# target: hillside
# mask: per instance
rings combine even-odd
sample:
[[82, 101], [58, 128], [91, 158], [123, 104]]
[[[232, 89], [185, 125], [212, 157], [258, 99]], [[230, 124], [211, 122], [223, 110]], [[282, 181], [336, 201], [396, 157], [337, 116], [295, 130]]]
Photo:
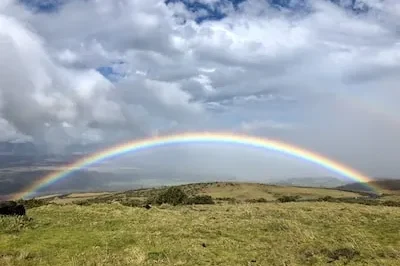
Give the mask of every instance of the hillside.
[[[315, 200], [327, 196], [334, 198], [347, 198], [362, 197], [357, 193], [326, 188], [303, 187], [285, 186], [272, 185], [257, 183], [221, 182], [211, 182], [209, 183], [199, 183], [185, 184], [177, 186], [190, 196], [197, 195], [209, 195], [218, 201], [226, 201], [245, 202], [253, 200], [262, 199], [266, 201], [275, 201], [279, 198], [285, 196], [296, 196], [300, 200]], [[79, 202], [83, 200], [90, 200], [96, 202], [109, 202], [113, 201], [128, 202], [134, 200], [144, 200], [158, 194], [168, 187], [161, 187], [159, 188], [152, 188], [131, 190], [123, 192], [109, 193], [75, 193], [63, 195], [51, 196], [47, 196], [46, 200], [53, 202], [61, 203], [65, 202], [69, 203], [74, 201]], [[85, 195], [83, 199], [81, 195]]]
[[292, 186], [296, 186], [315, 187], [319, 187], [332, 188], [340, 186], [347, 184], [347, 182], [345, 182], [337, 178], [331, 177], [300, 177], [296, 178], [291, 178], [275, 182], [275, 184], [279, 185]]
[[336, 188], [341, 190], [356, 191], [372, 191], [372, 190], [370, 186], [382, 188], [383, 190], [387, 190], [384, 192], [391, 193], [400, 193], [400, 179], [386, 179], [384, 180], [378, 180], [367, 183], [352, 183], [345, 185], [336, 187]]

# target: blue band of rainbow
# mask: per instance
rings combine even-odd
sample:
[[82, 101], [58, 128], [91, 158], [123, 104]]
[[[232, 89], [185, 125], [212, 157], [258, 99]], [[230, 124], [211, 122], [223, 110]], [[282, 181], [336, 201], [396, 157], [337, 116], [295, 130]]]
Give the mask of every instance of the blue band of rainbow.
[[[13, 200], [30, 197], [37, 191], [60, 180], [81, 169], [102, 161], [128, 153], [170, 144], [187, 143], [223, 143], [234, 144], [266, 149], [290, 155], [318, 165], [329, 170], [351, 179], [356, 182], [362, 182], [366, 183], [372, 181], [369, 177], [353, 169], [338, 162], [334, 161], [314, 152], [289, 144], [279, 141], [256, 137], [226, 133], [186, 133], [180, 134], [150, 138], [146, 139], [132, 141], [111, 147], [78, 160], [64, 167], [60, 170], [51, 173], [36, 181], [22, 191], [12, 196]], [[368, 184], [375, 192], [377, 189]]]

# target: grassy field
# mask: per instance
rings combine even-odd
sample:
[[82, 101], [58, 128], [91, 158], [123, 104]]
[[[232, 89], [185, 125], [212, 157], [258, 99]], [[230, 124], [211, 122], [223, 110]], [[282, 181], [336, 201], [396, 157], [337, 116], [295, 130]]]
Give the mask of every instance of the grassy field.
[[[313, 193], [312, 189], [288, 188], [255, 184], [236, 184], [221, 183], [217, 184], [195, 184], [182, 187], [189, 194], [201, 194], [208, 193], [216, 197], [237, 197], [239, 203], [220, 202], [213, 205], [154, 206], [149, 210], [139, 207], [124, 206], [117, 202], [95, 204], [84, 206], [73, 204], [69, 201], [62, 204], [53, 203], [39, 207], [28, 209], [28, 218], [0, 217], [0, 265], [158, 265], [373, 265], [399, 265], [400, 257], [400, 207], [370, 206], [355, 204], [330, 202], [246, 203], [248, 199], [263, 197], [263, 189], [268, 188], [265, 193], [275, 198], [279, 195], [290, 195], [295, 191], [305, 197], [319, 197], [321, 191], [329, 191], [330, 196], [343, 196], [341, 191], [317, 189]], [[145, 198], [160, 190], [141, 190], [114, 194], [116, 198], [126, 197]], [[83, 197], [85, 201], [89, 195], [71, 195], [75, 198]], [[96, 197], [111, 197], [110, 193]]]
[[275, 200], [283, 195], [294, 196], [298, 196], [303, 199], [314, 199], [325, 196], [329, 196], [338, 198], [345, 197], [356, 197], [361, 195], [352, 192], [333, 190], [335, 189], [313, 188], [294, 187], [286, 186], [276, 186], [263, 184], [241, 183], [222, 183], [218, 184], [211, 184], [211, 185], [198, 190], [202, 194], [210, 195], [215, 198], [233, 197], [239, 200], [243, 200], [259, 198], [264, 198], [268, 200]]
[[[355, 197], [361, 196], [357, 193], [332, 189], [318, 188], [310, 188], [286, 186], [278, 186], [265, 184], [251, 183], [216, 182], [215, 182], [211, 183], [202, 183], [188, 184], [179, 186], [189, 195], [209, 195], [216, 199], [221, 198], [233, 198], [238, 202], [254, 199], [263, 198], [269, 201], [274, 201], [280, 197], [285, 196], [298, 196], [302, 199], [315, 199], [326, 196], [330, 196], [334, 198]], [[76, 202], [93, 198], [104, 199], [143, 199], [155, 195], [165, 188], [152, 189], [154, 188], [150, 188], [117, 193], [104, 193], [100, 192], [94, 193], [74, 193], [66, 195], [57, 195], [53, 197], [45, 197], [45, 199], [58, 204]]]

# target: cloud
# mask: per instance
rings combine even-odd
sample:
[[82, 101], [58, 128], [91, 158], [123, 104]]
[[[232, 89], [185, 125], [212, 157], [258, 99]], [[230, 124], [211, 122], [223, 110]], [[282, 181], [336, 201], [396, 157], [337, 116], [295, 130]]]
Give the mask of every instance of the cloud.
[[[104, 145], [134, 138], [178, 132], [216, 130], [241, 132], [279, 139], [315, 150], [373, 175], [399, 175], [394, 159], [400, 147], [395, 137], [399, 132], [398, 75], [400, 64], [399, 21], [400, 12], [396, 1], [264, 1], [258, 0], [236, 1], [166, 1], [112, 0], [84, 1], [47, 1], [47, 8], [30, 1], [29, 6], [13, 1], [5, 1], [0, 4], [0, 113], [3, 134], [8, 139], [24, 137], [60, 150], [73, 143], [96, 143]], [[296, 175], [297, 168], [286, 167], [286, 161], [269, 175]], [[193, 154], [186, 163], [189, 170], [199, 162], [194, 159], [205, 154]], [[221, 161], [221, 156], [210, 151], [209, 160]], [[243, 175], [249, 167], [242, 167]]]
[[294, 125], [282, 123], [269, 120], [262, 121], [256, 120], [255, 121], [247, 122], [242, 122], [241, 127], [245, 132], [249, 133], [253, 133], [259, 131], [270, 130], [268, 129], [284, 130], [291, 129]]

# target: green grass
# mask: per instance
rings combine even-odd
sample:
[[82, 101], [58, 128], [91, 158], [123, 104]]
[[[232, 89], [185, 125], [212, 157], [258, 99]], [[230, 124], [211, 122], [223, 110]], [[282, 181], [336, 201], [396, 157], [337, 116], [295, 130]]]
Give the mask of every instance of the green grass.
[[[209, 195], [214, 198], [229, 198], [234, 200], [218, 200], [216, 205], [156, 206], [149, 210], [131, 206], [141, 206], [146, 200], [162, 192], [167, 188], [137, 190], [118, 193], [98, 194], [74, 194], [24, 202], [28, 208], [28, 218], [0, 217], [0, 265], [99, 265], [315, 265], [398, 265], [400, 258], [400, 207], [372, 206], [358, 204], [382, 203], [386, 200], [400, 202], [397, 195], [389, 194], [377, 199], [368, 199], [356, 193], [331, 189], [287, 187], [247, 183], [220, 183], [191, 184], [179, 186], [190, 197], [197, 195]], [[314, 201], [280, 203], [276, 200], [285, 196]], [[329, 202], [317, 202], [321, 197], [330, 196]], [[252, 203], [245, 202], [257, 202], [259, 198], [270, 202]]]
[[125, 207], [119, 204], [97, 204], [89, 206], [67, 205], [49, 205], [27, 210], [32, 220], [17, 218], [0, 218], [0, 265], [249, 265], [328, 265], [370, 265], [397, 265], [400, 258], [400, 213], [398, 208], [339, 203], [315, 202], [299, 202], [297, 203], [273, 203], [201, 205], [191, 206], [161, 206], [150, 209]]

